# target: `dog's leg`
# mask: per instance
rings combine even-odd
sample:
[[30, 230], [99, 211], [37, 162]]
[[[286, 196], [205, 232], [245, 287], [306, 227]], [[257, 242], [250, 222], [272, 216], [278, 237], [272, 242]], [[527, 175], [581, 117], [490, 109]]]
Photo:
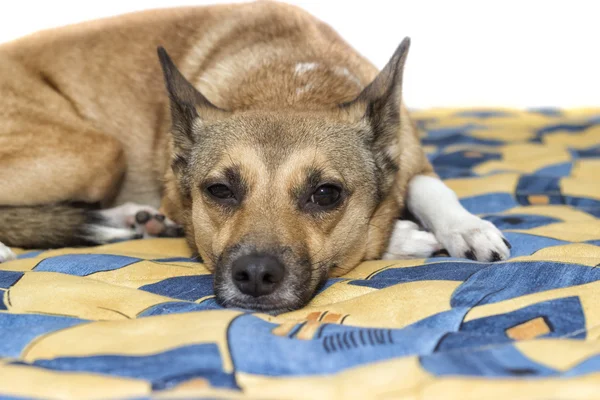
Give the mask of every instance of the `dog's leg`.
[[507, 259], [510, 254], [510, 245], [503, 235], [493, 224], [470, 213], [461, 205], [455, 193], [438, 178], [424, 175], [418, 175], [409, 182], [407, 201], [408, 208], [426, 228], [430, 230], [452, 257], [465, 257], [473, 260], [484, 261], [498, 261]]
[[395, 222], [394, 229], [387, 249], [381, 259], [425, 258], [429, 257], [436, 252], [442, 249], [442, 245], [438, 241], [434, 234], [430, 232], [422, 230], [417, 224], [411, 221], [403, 220]]
[[[111, 198], [117, 191], [126, 166], [125, 156], [120, 143], [115, 139], [105, 134], [91, 130], [84, 126], [77, 129], [58, 125], [54, 127], [32, 125], [21, 122], [29, 130], [16, 133], [0, 133], [0, 206], [28, 206], [73, 201], [92, 203], [102, 202]], [[17, 126], [16, 121], [10, 123]]]
[[12, 132], [0, 132], [0, 224], [0, 240], [9, 246], [45, 248], [84, 244], [97, 244], [119, 239], [129, 239], [141, 236], [144, 232], [137, 233], [136, 229], [107, 226], [109, 218], [85, 206], [70, 205], [76, 202], [91, 204], [107, 204], [116, 195], [126, 168], [125, 154], [118, 140], [77, 122], [43, 126], [21, 120], [10, 121], [2, 126], [24, 126], [27, 130]]
[[110, 136], [81, 127], [76, 132], [62, 125], [61, 129], [50, 129], [39, 127], [29, 132], [0, 134], [0, 219], [0, 240], [11, 246], [47, 248], [88, 244], [98, 244], [143, 237], [173, 237], [182, 235], [179, 228], [172, 221], [165, 218], [154, 208], [129, 203], [112, 209], [94, 210], [73, 204], [73, 202], [107, 204], [116, 195], [126, 166], [124, 153], [119, 142]]
[[0, 241], [0, 263], [16, 259], [16, 255], [6, 246], [2, 243]]

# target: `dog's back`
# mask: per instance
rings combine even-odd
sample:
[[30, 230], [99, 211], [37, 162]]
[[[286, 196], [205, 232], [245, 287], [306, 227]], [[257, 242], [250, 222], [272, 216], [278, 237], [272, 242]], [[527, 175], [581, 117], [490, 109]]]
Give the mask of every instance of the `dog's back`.
[[[10, 60], [11, 68], [21, 68], [25, 77], [14, 82], [14, 74], [4, 73], [0, 75], [0, 89], [12, 82], [19, 85], [19, 92], [4, 90], [0, 103], [0, 112], [6, 115], [14, 104], [21, 110], [39, 98], [41, 92], [51, 89], [46, 103], [56, 119], [65, 121], [76, 120], [118, 139], [124, 147], [128, 170], [116, 202], [132, 201], [158, 205], [161, 180], [167, 165], [165, 148], [169, 122], [162, 78], [155, 51], [157, 44], [166, 47], [185, 76], [214, 104], [227, 109], [240, 110], [253, 108], [278, 109], [289, 107], [308, 109], [331, 107], [355, 97], [376, 75], [377, 69], [356, 52], [328, 26], [300, 9], [289, 5], [267, 1], [223, 6], [183, 8], [147, 11], [40, 32], [4, 45], [0, 47], [0, 68]], [[11, 134], [14, 126], [3, 119], [0, 123], [0, 136]]]

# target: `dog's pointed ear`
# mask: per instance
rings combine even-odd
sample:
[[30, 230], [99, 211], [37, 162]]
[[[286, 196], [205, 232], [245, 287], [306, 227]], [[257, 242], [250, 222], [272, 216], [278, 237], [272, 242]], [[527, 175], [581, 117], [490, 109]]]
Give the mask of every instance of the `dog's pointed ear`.
[[368, 141], [372, 147], [376, 162], [381, 170], [392, 169], [397, 169], [400, 151], [398, 142], [401, 115], [403, 70], [410, 45], [410, 40], [407, 36], [401, 43], [388, 63], [372, 82], [364, 89], [356, 99], [340, 106], [358, 119], [365, 120], [370, 125], [372, 134]]
[[[371, 105], [372, 107], [391, 108], [386, 111], [399, 111], [402, 94], [402, 88], [403, 72], [405, 63], [410, 45], [410, 40], [407, 36], [400, 44], [387, 64], [377, 76], [362, 92], [355, 101], [366, 103]], [[378, 108], [374, 110], [374, 112], [383, 111]]]
[[184, 151], [188, 150], [198, 140], [199, 133], [197, 131], [201, 126], [203, 120], [209, 119], [222, 118], [230, 113], [215, 106], [188, 81], [177, 68], [165, 49], [159, 46], [157, 50], [160, 63], [163, 71], [166, 88], [169, 96], [172, 121], [172, 133], [176, 150]]

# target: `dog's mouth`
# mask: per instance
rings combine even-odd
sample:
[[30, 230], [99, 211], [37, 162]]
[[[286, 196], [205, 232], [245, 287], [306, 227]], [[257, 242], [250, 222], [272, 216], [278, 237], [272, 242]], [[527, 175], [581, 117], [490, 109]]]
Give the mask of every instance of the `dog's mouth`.
[[257, 312], [262, 312], [276, 315], [279, 314], [296, 310], [302, 308], [308, 301], [294, 301], [290, 302], [289, 300], [260, 298], [246, 298], [242, 296], [231, 299], [221, 300], [217, 294], [217, 300], [223, 307], [230, 308], [235, 308]]

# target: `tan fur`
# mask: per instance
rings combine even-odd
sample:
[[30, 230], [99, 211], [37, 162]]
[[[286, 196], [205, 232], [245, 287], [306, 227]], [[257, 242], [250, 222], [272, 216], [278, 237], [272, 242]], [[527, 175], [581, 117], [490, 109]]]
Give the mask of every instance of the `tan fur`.
[[[160, 207], [169, 217], [185, 226], [189, 244], [200, 252], [209, 268], [213, 269], [225, 250], [251, 236], [255, 246], [283, 243], [299, 254], [309, 254], [317, 267], [338, 275], [352, 269], [360, 260], [380, 258], [388, 242], [393, 224], [404, 204], [408, 181], [417, 174], [434, 174], [420, 146], [418, 135], [403, 104], [395, 152], [387, 155], [400, 166], [391, 189], [377, 205], [358, 182], [353, 182], [355, 193], [341, 210], [315, 219], [299, 213], [287, 194], [304, 179], [305, 169], [315, 164], [333, 178], [342, 179], [339, 165], [332, 163], [338, 142], [325, 140], [295, 144], [294, 137], [298, 132], [343, 135], [364, 128], [365, 103], [340, 110], [339, 105], [354, 100], [377, 75], [379, 71], [334, 32], [329, 26], [294, 6], [267, 1], [245, 4], [146, 11], [42, 32], [0, 46], [0, 188], [0, 205], [18, 206], [69, 201], [101, 202], [107, 205], [132, 201]], [[184, 195], [170, 162], [178, 151], [169, 132], [172, 121], [155, 48], [165, 46], [182, 73], [209, 101], [226, 112], [200, 106], [196, 109], [208, 126], [195, 128], [217, 130], [229, 139], [226, 154], [205, 160], [214, 172], [233, 165], [238, 167], [251, 192], [242, 209], [231, 215], [215, 207], [196, 186], [207, 176], [195, 176], [189, 198]], [[260, 153], [257, 149], [268, 148], [254, 141], [253, 129], [264, 130], [275, 139], [277, 130], [295, 149], [286, 161], [272, 161], [280, 154]], [[362, 173], [359, 159], [353, 164], [350, 146], [342, 159], [345, 177]], [[322, 277], [310, 276], [311, 292]]]

